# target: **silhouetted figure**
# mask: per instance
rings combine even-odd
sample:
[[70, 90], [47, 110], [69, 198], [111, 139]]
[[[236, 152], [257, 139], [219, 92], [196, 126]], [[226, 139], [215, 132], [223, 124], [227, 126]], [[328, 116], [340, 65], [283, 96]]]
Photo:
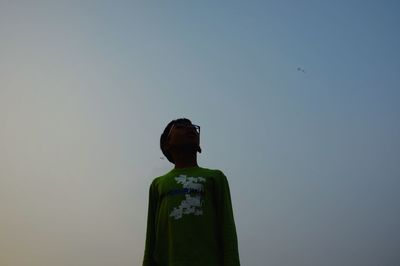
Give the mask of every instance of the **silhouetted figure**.
[[164, 175], [154, 179], [150, 186], [148, 212], [146, 243], [143, 266], [166, 265], [193, 266], [240, 266], [236, 231], [233, 214], [229, 186], [226, 177], [220, 170], [215, 170], [199, 167], [197, 163], [197, 152], [201, 153], [200, 142], [200, 127], [192, 124], [190, 120], [182, 118], [170, 122], [161, 135], [160, 146], [164, 156], [176, 166]]

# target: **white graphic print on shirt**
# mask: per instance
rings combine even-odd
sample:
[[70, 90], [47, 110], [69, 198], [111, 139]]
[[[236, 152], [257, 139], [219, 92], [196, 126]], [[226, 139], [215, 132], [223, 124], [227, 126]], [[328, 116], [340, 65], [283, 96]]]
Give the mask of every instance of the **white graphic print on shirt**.
[[[186, 199], [182, 201], [178, 207], [174, 207], [169, 216], [174, 218], [176, 220], [181, 219], [183, 215], [193, 214], [196, 215], [202, 215], [203, 211], [201, 207], [202, 205], [201, 193], [205, 191], [202, 183], [203, 183], [207, 180], [202, 177], [188, 177], [185, 175], [181, 175], [175, 178], [178, 184], [182, 184], [183, 188], [188, 192], [185, 195]], [[189, 192], [193, 192], [198, 193], [192, 196]]]

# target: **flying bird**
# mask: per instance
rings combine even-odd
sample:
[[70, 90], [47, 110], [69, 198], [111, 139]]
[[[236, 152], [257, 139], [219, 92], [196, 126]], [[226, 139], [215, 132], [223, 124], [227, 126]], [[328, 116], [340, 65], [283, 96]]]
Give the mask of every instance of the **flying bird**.
[[297, 71], [299, 71], [305, 73], [307, 72], [303, 69], [299, 67], [297, 67]]

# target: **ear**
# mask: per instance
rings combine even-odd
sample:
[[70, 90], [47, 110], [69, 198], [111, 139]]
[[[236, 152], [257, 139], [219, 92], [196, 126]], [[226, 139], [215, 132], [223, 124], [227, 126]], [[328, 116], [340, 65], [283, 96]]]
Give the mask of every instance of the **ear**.
[[164, 143], [163, 148], [166, 152], [167, 151], [169, 150], [171, 145], [170, 144], [168, 140], [167, 140], [165, 144]]
[[170, 147], [169, 142], [168, 144], [168, 140], [163, 146], [163, 150], [168, 151]]

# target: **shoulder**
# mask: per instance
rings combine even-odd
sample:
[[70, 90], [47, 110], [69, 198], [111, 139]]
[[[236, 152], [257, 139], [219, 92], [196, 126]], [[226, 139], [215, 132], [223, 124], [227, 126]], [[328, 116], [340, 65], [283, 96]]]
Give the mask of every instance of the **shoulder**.
[[165, 179], [168, 175], [168, 174], [168, 173], [161, 176], [156, 177], [152, 180], [151, 185], [152, 186], [156, 186]]
[[205, 176], [208, 176], [213, 178], [217, 180], [224, 179], [226, 179], [226, 177], [223, 171], [219, 169], [215, 169], [203, 168], [202, 166], [201, 170]]
[[205, 173], [216, 174], [222, 174], [222, 171], [218, 169], [212, 169], [203, 167], [199, 167], [201, 171]]

